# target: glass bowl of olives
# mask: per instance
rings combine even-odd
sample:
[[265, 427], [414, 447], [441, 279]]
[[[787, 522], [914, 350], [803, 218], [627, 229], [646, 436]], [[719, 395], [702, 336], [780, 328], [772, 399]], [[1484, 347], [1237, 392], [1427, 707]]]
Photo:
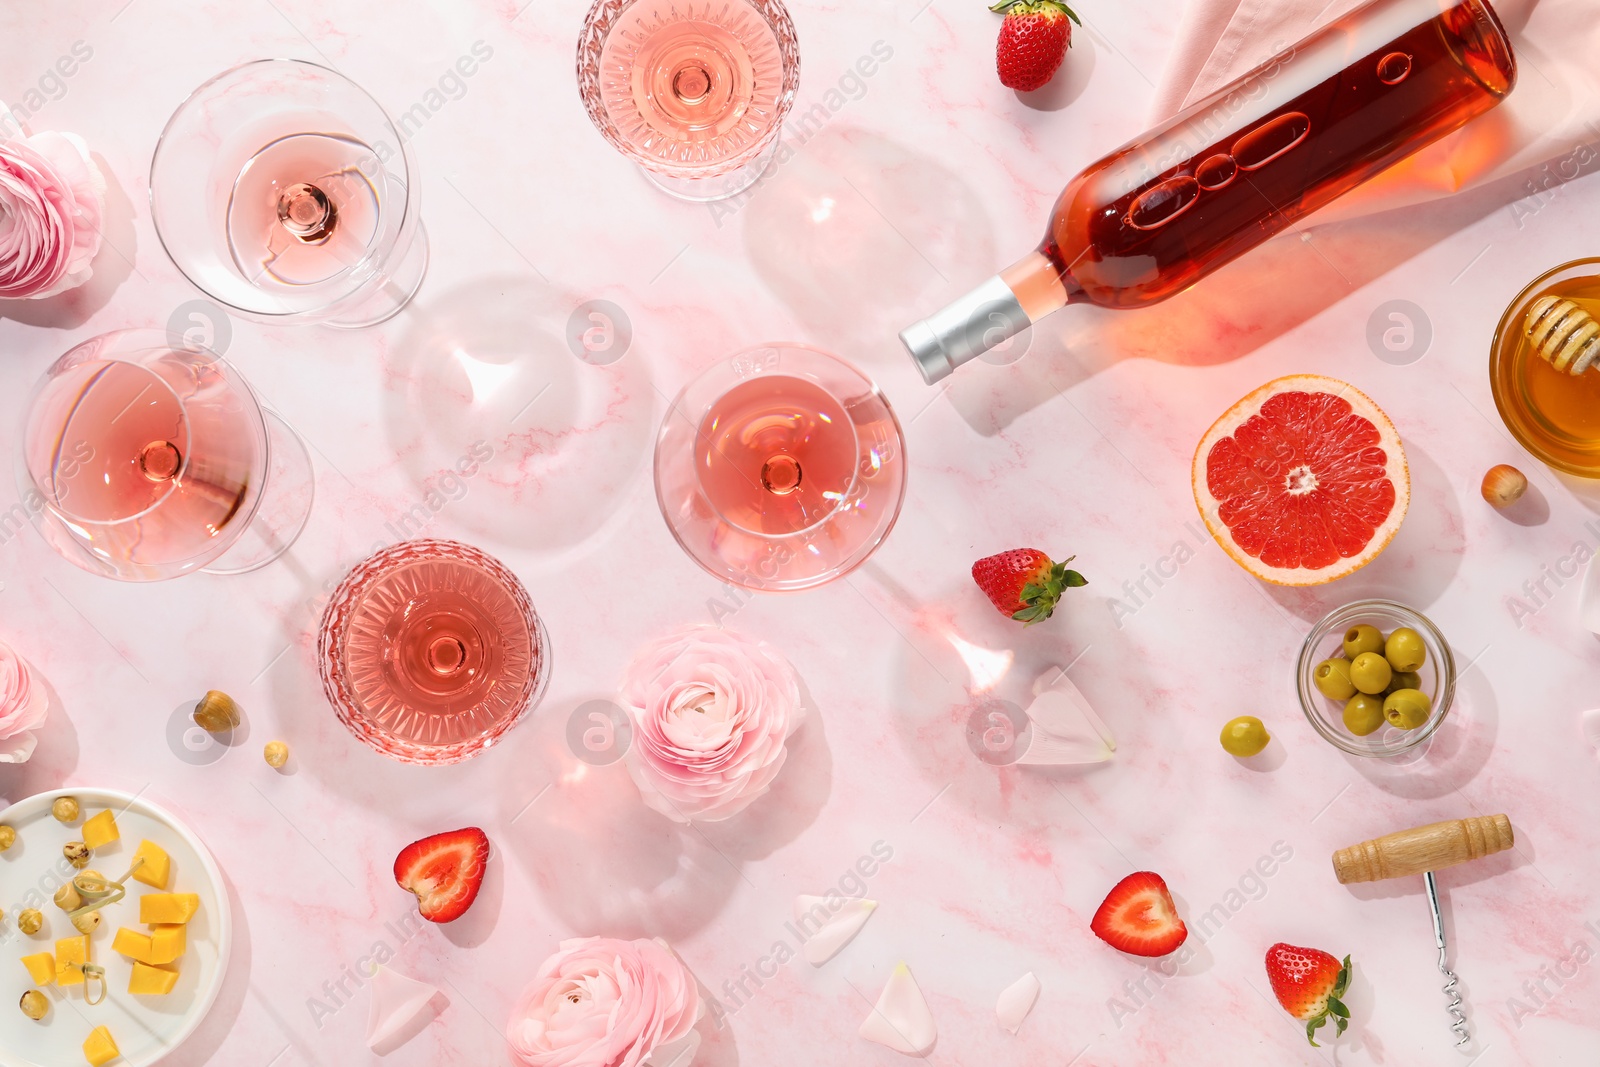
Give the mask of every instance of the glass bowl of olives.
[[1439, 727], [1451, 708], [1455, 686], [1455, 663], [1448, 643], [1435, 625], [1418, 611], [1389, 600], [1371, 599], [1352, 602], [1329, 613], [1313, 628], [1302, 647], [1297, 668], [1298, 693], [1306, 718], [1326, 741], [1353, 755], [1376, 758], [1395, 757], [1425, 743]]

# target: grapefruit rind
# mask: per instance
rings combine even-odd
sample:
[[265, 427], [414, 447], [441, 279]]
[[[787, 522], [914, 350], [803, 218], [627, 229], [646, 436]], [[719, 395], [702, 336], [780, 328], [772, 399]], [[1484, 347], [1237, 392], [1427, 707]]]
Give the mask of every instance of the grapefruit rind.
[[[1233, 405], [1210, 428], [1198, 444], [1192, 464], [1192, 485], [1197, 506], [1211, 536], [1238, 565], [1263, 581], [1282, 586], [1301, 587], [1320, 585], [1348, 576], [1376, 559], [1394, 538], [1408, 510], [1410, 493], [1409, 470], [1400, 437], [1391, 420], [1370, 398], [1346, 382], [1319, 375], [1291, 375], [1268, 382]], [[1376, 426], [1387, 459], [1386, 470], [1397, 497], [1385, 522], [1377, 528], [1362, 552], [1325, 568], [1286, 568], [1269, 565], [1240, 549], [1228, 527], [1217, 517], [1221, 502], [1210, 493], [1206, 463], [1216, 442], [1232, 434], [1274, 395], [1289, 392], [1326, 393], [1340, 397], [1352, 405], [1353, 411]]]

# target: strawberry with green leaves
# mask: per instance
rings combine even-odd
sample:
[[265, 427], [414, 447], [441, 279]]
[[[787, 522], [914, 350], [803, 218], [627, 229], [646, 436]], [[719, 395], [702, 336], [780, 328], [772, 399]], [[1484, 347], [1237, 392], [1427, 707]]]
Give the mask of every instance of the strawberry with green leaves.
[[1001, 0], [990, 9], [1004, 15], [997, 48], [997, 68], [1002, 84], [1021, 93], [1040, 89], [1050, 81], [1061, 67], [1071, 43], [1073, 23], [1082, 24], [1077, 15], [1062, 0]]
[[1320, 1047], [1315, 1040], [1316, 1031], [1332, 1017], [1336, 1036], [1342, 1035], [1349, 1024], [1349, 1012], [1341, 999], [1347, 990], [1351, 975], [1350, 956], [1346, 956], [1342, 962], [1327, 952], [1277, 943], [1268, 950], [1265, 962], [1269, 981], [1279, 1002], [1294, 1018], [1305, 1022], [1307, 1037], [1313, 1047]]
[[1081, 574], [1066, 567], [1075, 557], [1058, 564], [1042, 551], [1035, 549], [1016, 549], [981, 559], [973, 564], [971, 573], [974, 581], [1000, 612], [1029, 626], [1050, 617], [1065, 590], [1086, 585], [1087, 581]]

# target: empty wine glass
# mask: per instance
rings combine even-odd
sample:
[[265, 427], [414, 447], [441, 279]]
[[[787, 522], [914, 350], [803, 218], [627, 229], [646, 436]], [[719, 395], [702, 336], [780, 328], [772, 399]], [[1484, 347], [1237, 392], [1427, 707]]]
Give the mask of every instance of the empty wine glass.
[[671, 405], [659, 433], [654, 459], [657, 499], [670, 530], [691, 558], [716, 577], [756, 590], [793, 591], [824, 584], [862, 564], [888, 535], [898, 516], [905, 492], [904, 437], [895, 415], [876, 385], [849, 364], [820, 350], [797, 344], [768, 344], [718, 362], [687, 385]]
[[128, 581], [157, 581], [202, 569], [227, 575], [258, 569], [277, 558], [297, 539], [309, 515], [314, 489], [309, 455], [295, 432], [260, 404], [238, 371], [213, 351], [189, 343], [175, 344], [160, 330], [124, 330], [97, 336], [71, 349], [48, 369], [34, 392], [26, 419], [18, 475], [26, 508], [52, 547], [69, 561], [93, 573]]
[[331, 69], [308, 62], [275, 59], [249, 62], [218, 75], [195, 90], [170, 118], [155, 150], [149, 182], [153, 220], [161, 243], [179, 270], [201, 290], [251, 320], [272, 323], [318, 323], [359, 328], [382, 322], [406, 305], [422, 282], [428, 259], [426, 235], [419, 218], [419, 177], [404, 137], [378, 103], [361, 88]]
[[597, 0], [586, 19], [577, 55], [580, 93], [592, 121], [611, 144], [642, 167], [647, 177], [666, 192], [687, 200], [710, 201], [735, 196], [757, 181], [773, 161], [783, 122], [795, 101], [799, 78], [799, 50], [794, 26], [782, 0]]
[[443, 540], [413, 540], [381, 550], [353, 569], [336, 590], [323, 614], [317, 660], [325, 692], [339, 719], [356, 737], [376, 751], [398, 761], [428, 765], [455, 764], [491, 747], [533, 708], [548, 684], [551, 662], [550, 641], [522, 583], [503, 563], [468, 545]]

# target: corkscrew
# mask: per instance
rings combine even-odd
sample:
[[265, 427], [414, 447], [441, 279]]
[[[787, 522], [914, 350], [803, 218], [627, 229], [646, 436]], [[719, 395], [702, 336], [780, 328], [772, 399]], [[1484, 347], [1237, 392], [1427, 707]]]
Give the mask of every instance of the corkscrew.
[[1449, 1027], [1457, 1036], [1456, 1046], [1463, 1046], [1470, 1041], [1470, 1033], [1462, 1005], [1463, 1000], [1458, 991], [1459, 979], [1448, 964], [1448, 947], [1444, 929], [1435, 876], [1431, 870], [1424, 874], [1424, 881], [1430, 906], [1436, 943], [1438, 950], [1438, 969], [1447, 978], [1442, 990], [1449, 999], [1447, 1010], [1453, 1019]]
[[1514, 830], [1506, 814], [1442, 822], [1395, 833], [1334, 852], [1333, 865], [1340, 884], [1376, 881], [1423, 874], [1438, 955], [1438, 969], [1447, 981], [1442, 989], [1449, 1001], [1450, 1027], [1458, 1046], [1467, 1044], [1471, 1036], [1456, 975], [1449, 965], [1449, 954], [1434, 871], [1510, 849], [1514, 843]]

